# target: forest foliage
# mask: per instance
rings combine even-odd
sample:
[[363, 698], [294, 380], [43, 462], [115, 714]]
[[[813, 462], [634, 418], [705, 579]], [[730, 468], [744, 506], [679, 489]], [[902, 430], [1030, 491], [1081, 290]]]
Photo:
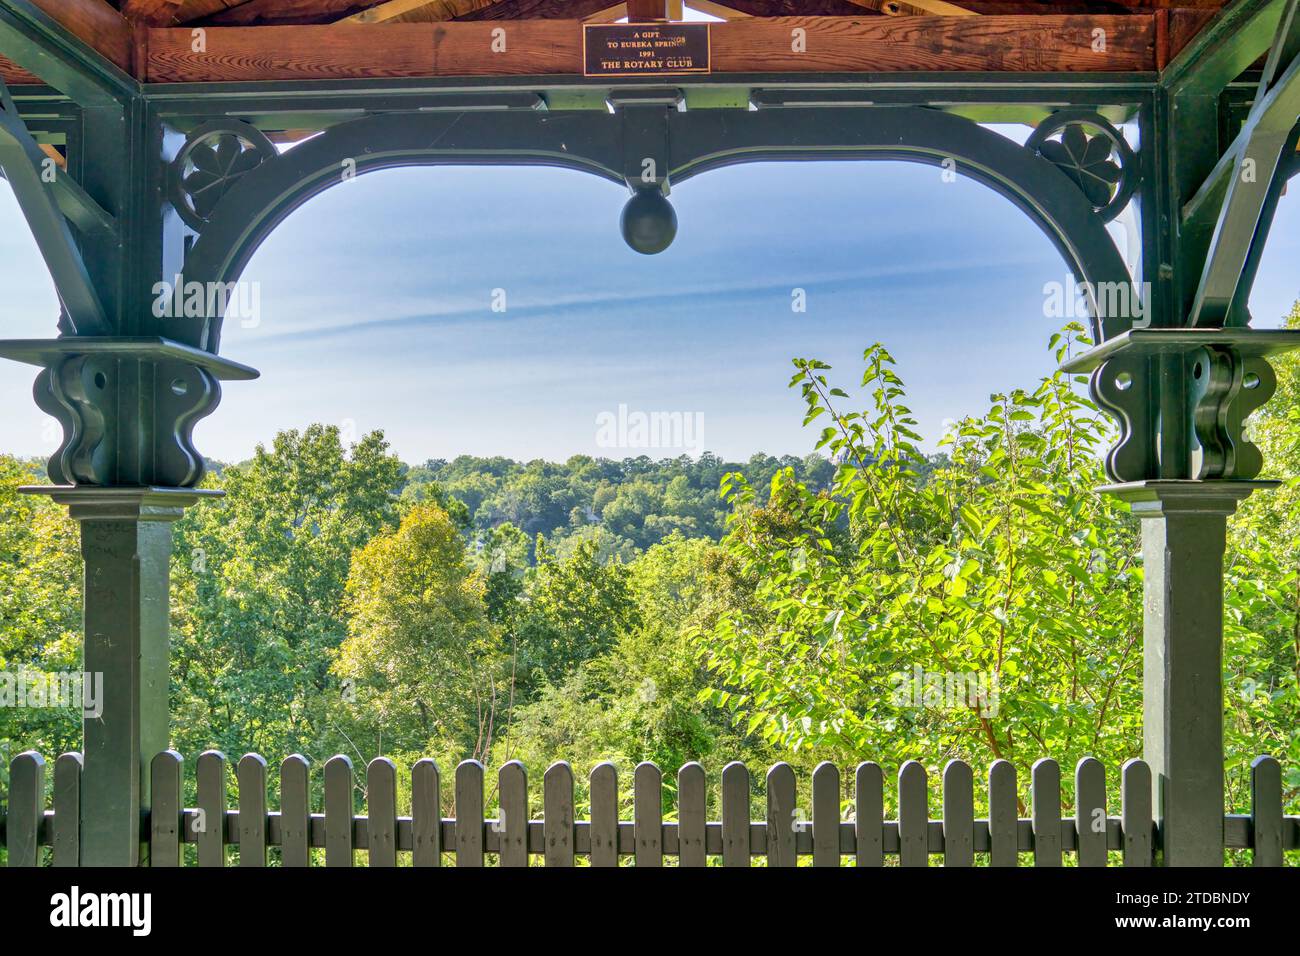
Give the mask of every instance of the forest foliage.
[[[819, 444], [809, 456], [606, 460], [577, 455], [563, 463], [468, 457], [404, 466], [377, 431], [346, 446], [337, 428], [321, 425], [282, 433], [244, 462], [216, 467], [204, 482], [226, 496], [188, 511], [176, 527], [172, 580], [172, 747], [191, 757], [208, 748], [277, 758], [298, 751], [318, 764], [338, 751], [361, 763], [383, 753], [402, 766], [429, 755], [446, 768], [472, 756], [491, 766], [516, 758], [538, 772], [556, 758], [585, 769], [606, 758], [625, 768], [649, 759], [670, 770], [693, 758], [716, 770], [727, 760], [794, 763], [921, 760], [934, 771], [955, 756], [980, 764], [1003, 756], [1023, 771], [1045, 754], [1067, 765], [1090, 753], [1112, 768], [1141, 752], [1141, 564], [1136, 522], [1115, 499], [1095, 493], [1111, 429], [1073, 378], [1060, 374], [992, 396], [984, 414], [959, 421], [927, 455], [894, 359], [878, 344], [862, 356], [866, 408], [853, 409], [837, 371], [814, 359], [795, 359], [791, 387]], [[1252, 427], [1279, 490], [1253, 496], [1232, 520], [1225, 597], [1225, 721], [1230, 801], [1244, 806], [1249, 760], [1266, 751], [1282, 759], [1292, 805], [1300, 788], [1300, 361], [1278, 359], [1279, 392]], [[40, 480], [36, 464], [0, 456], [0, 671], [60, 672], [79, 668], [80, 569], [76, 527], [46, 499], [17, 493], [16, 486]], [[57, 753], [79, 745], [76, 710], [0, 708], [0, 748]], [[1052, 337], [1054, 359], [1079, 344], [1077, 328]]]

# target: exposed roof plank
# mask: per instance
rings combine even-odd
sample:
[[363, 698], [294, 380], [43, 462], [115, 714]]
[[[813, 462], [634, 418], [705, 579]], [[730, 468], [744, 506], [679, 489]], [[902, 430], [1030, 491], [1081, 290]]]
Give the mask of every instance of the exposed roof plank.
[[709, 0], [691, 0], [686, 4], [690, 8], [707, 15], [718, 17], [724, 20], [743, 19], [748, 18], [752, 15], [736, 9], [729, 3], [720, 3]]
[[387, 0], [367, 9], [349, 16], [337, 22], [348, 23], [422, 22], [443, 22], [490, 5], [498, 0]]
[[121, 13], [130, 20], [156, 26], [166, 25], [175, 21], [183, 0], [122, 0]]
[[[1155, 69], [1154, 19], [1153, 15], [1084, 17], [838, 17], [754, 18], [712, 25], [714, 73], [773, 72], [1006, 71], [1043, 72], [1129, 72]], [[493, 21], [467, 22], [236, 28], [210, 27], [206, 54], [192, 53], [189, 29], [149, 29], [147, 79], [153, 82], [201, 82], [423, 76], [540, 75], [580, 74], [582, 58], [580, 21], [521, 21], [508, 26], [508, 51], [491, 53]], [[792, 52], [789, 31], [797, 27], [807, 30], [807, 53]], [[1092, 35], [1096, 28], [1107, 30], [1106, 52], [1093, 52]]]
[[102, 56], [124, 71], [130, 72], [132, 56], [132, 32], [130, 23], [105, 0], [26, 0], [30, 5], [40, 10]]
[[183, 0], [175, 16], [175, 23], [188, 23], [201, 20], [213, 14], [228, 8], [242, 4], [247, 0]]
[[978, 15], [975, 11], [943, 0], [850, 0], [856, 5], [868, 10], [891, 16], [928, 15], [969, 16]]
[[593, 14], [599, 14], [610, 7], [610, 0], [500, 0], [490, 6], [457, 18], [466, 21], [493, 20], [559, 20], [584, 19]]
[[235, 26], [309, 24], [334, 21], [360, 12], [378, 4], [381, 0], [247, 0], [214, 13], [206, 18], [205, 24]]
[[23, 69], [11, 60], [0, 56], [0, 80], [9, 86], [28, 85], [41, 85], [41, 80], [33, 74]]

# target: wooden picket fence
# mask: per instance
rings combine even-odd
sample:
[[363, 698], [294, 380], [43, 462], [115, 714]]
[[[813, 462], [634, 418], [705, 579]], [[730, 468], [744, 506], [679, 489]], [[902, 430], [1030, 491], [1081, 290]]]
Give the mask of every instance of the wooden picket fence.
[[[265, 866], [275, 846], [282, 866], [310, 866], [313, 849], [322, 849], [326, 866], [352, 866], [361, 852], [370, 866], [396, 866], [404, 853], [415, 866], [439, 866], [447, 855], [458, 866], [483, 866], [491, 853], [501, 867], [526, 866], [537, 856], [548, 866], [572, 866], [583, 857], [593, 866], [615, 866], [627, 856], [638, 866], [661, 866], [671, 857], [681, 866], [749, 866], [756, 856], [771, 866], [793, 866], [806, 856], [814, 866], [883, 866], [888, 858], [903, 866], [927, 866], [934, 855], [946, 866], [971, 866], [979, 859], [995, 866], [1017, 866], [1023, 852], [1038, 866], [1060, 866], [1070, 852], [1081, 866], [1104, 866], [1114, 850], [1127, 866], [1151, 866], [1159, 837], [1152, 820], [1151, 771], [1142, 760], [1130, 760], [1121, 770], [1121, 816], [1107, 815], [1106, 773], [1100, 761], [1085, 757], [1075, 769], [1075, 814], [1062, 817], [1060, 766], [1052, 759], [1041, 759], [1031, 768], [1031, 817], [1018, 818], [1016, 768], [1001, 759], [988, 772], [988, 818], [975, 818], [973, 770], [961, 760], [949, 761], [942, 775], [942, 820], [929, 819], [927, 770], [915, 760], [902, 765], [897, 776], [897, 820], [884, 819], [884, 774], [878, 763], [862, 763], [855, 770], [851, 820], [845, 821], [839, 768], [824, 762], [813, 771], [809, 803], [801, 802], [794, 768], [778, 762], [766, 774], [766, 820], [751, 821], [751, 774], [743, 764], [733, 761], [721, 771], [720, 822], [707, 820], [707, 775], [699, 763], [687, 763], [677, 773], [677, 820], [664, 820], [662, 773], [652, 762], [636, 766], [633, 778], [633, 820], [619, 820], [618, 771], [604, 762], [590, 772], [590, 819], [575, 820], [574, 776], [568, 763], [554, 763], [543, 776], [541, 820], [531, 819], [527, 773], [516, 760], [499, 768], [496, 818], [484, 816], [484, 767], [475, 760], [458, 765], [453, 785], [455, 818], [444, 818], [440, 770], [432, 759], [418, 760], [411, 772], [411, 816], [398, 816], [396, 766], [385, 757], [370, 761], [365, 777], [367, 816], [354, 815], [354, 768], [347, 756], [335, 756], [324, 765], [324, 813], [311, 812], [308, 760], [293, 754], [280, 765], [280, 809], [268, 809], [267, 761], [253, 753], [237, 763], [238, 808], [226, 807], [227, 760], [220, 752], [207, 751], [196, 760], [196, 808], [182, 808], [182, 757], [166, 750], [151, 761], [152, 806], [142, 834], [152, 866], [177, 866], [183, 861], [183, 843], [196, 844], [199, 866], [224, 866], [233, 846], [240, 866]], [[11, 762], [9, 804], [0, 821], [10, 866], [40, 866], [45, 846], [55, 867], [78, 864], [81, 755], [66, 753], [54, 762], [52, 808], [46, 809], [46, 763], [39, 753], [25, 752]], [[1251, 849], [1254, 866], [1281, 866], [1287, 849], [1300, 848], [1300, 817], [1283, 815], [1281, 768], [1267, 755], [1252, 764], [1252, 813], [1225, 816], [1225, 848]]]

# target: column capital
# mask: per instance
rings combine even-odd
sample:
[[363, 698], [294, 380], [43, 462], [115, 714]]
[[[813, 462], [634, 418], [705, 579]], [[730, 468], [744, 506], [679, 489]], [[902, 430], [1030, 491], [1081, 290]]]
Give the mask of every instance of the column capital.
[[1227, 516], [1234, 513], [1238, 504], [1256, 490], [1267, 490], [1277, 487], [1281, 482], [1274, 480], [1204, 480], [1154, 479], [1105, 485], [1097, 488], [1096, 492], [1112, 495], [1128, 503], [1133, 514], [1141, 518], [1154, 518], [1175, 515], [1214, 515]]
[[79, 521], [141, 521], [174, 522], [182, 516], [185, 508], [193, 506], [201, 500], [220, 497], [225, 493], [217, 489], [177, 488], [146, 486], [32, 485], [18, 488], [21, 493], [46, 495], [59, 504], [67, 506], [71, 517]]

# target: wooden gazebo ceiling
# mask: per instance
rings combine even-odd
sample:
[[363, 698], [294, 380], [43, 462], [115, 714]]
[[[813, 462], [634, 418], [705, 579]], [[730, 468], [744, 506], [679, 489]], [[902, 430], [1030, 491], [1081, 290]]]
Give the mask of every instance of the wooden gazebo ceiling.
[[[615, 4], [607, 0], [25, 0], [56, 20], [126, 72], [144, 82], [231, 82], [447, 76], [582, 75], [582, 22], [609, 22], [631, 14], [638, 19], [682, 16], [682, 0], [636, 0]], [[998, 72], [1147, 72], [1162, 69], [1226, 2], [1223, 0], [745, 0], [686, 0], [686, 7], [724, 19], [712, 29], [712, 73]], [[12, 84], [37, 82], [35, 78], [0, 58], [0, 77]], [[491, 52], [493, 31], [508, 29], [508, 51]], [[792, 52], [790, 38], [795, 27], [806, 32], [807, 51]], [[1095, 30], [1105, 30], [1105, 51], [1095, 50]], [[195, 44], [195, 28], [204, 30], [204, 43]]]

